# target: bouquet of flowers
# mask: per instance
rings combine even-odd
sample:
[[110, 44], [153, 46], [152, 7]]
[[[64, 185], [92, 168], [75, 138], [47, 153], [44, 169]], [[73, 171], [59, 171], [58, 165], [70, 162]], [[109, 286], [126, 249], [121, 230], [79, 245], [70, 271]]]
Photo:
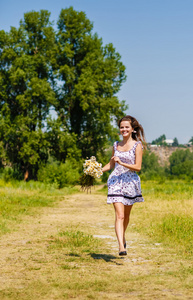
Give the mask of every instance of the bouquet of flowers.
[[81, 186], [82, 190], [87, 190], [87, 194], [89, 188], [91, 191], [91, 186], [93, 186], [96, 178], [101, 178], [99, 177], [103, 174], [102, 169], [102, 164], [97, 162], [95, 156], [91, 156], [91, 158], [84, 161], [86, 162], [83, 165], [83, 170], [84, 174], [81, 176], [80, 181]]

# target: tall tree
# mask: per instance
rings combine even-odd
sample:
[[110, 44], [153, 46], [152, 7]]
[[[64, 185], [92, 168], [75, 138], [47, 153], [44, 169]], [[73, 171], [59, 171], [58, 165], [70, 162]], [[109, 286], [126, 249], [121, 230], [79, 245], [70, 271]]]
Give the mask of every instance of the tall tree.
[[[33, 11], [25, 14], [18, 29], [12, 27], [9, 33], [0, 30], [0, 156], [5, 165], [6, 160], [13, 166], [24, 172], [28, 171], [34, 179], [40, 164], [46, 162], [49, 153], [59, 160], [64, 162], [67, 157], [80, 157], [81, 151], [83, 157], [95, 155], [99, 152], [103, 152], [109, 139], [115, 138], [117, 131], [112, 125], [123, 113], [126, 108], [125, 103], [118, 100], [117, 93], [125, 79], [125, 68], [121, 61], [121, 58], [111, 43], [105, 46], [97, 35], [92, 33], [93, 26], [84, 13], [75, 11], [72, 7], [61, 10], [58, 22], [58, 28], [56, 33], [49, 19], [51, 14], [45, 10], [38, 12]], [[56, 113], [56, 120], [52, 120], [48, 117], [52, 108]]]
[[177, 147], [179, 144], [178, 139], [175, 137], [173, 141], [173, 142], [172, 146]]
[[22, 166], [23, 171], [31, 171], [35, 168], [37, 172], [39, 163], [47, 158], [47, 148], [48, 144], [45, 140], [45, 135], [42, 130], [44, 126], [50, 107], [56, 103], [55, 93], [53, 91], [51, 82], [52, 76], [53, 50], [55, 47], [55, 34], [52, 26], [49, 20], [50, 13], [43, 10], [39, 12], [32, 12], [24, 14], [24, 20], [20, 21], [20, 25], [19, 29], [12, 27], [8, 34], [1, 30], [0, 37], [0, 97], [1, 119], [1, 137], [7, 151], [7, 156], [13, 165]]
[[78, 139], [78, 146], [82, 151], [83, 157], [92, 155], [96, 155], [97, 151], [102, 151], [108, 138], [115, 136], [115, 131], [112, 125], [112, 121], [116, 120], [122, 116], [123, 112], [126, 108], [125, 103], [119, 101], [116, 95], [126, 78], [124, 65], [120, 61], [121, 57], [115, 50], [112, 44], [107, 45], [103, 47], [102, 40], [98, 38], [97, 34], [92, 34], [93, 25], [86, 17], [85, 12], [78, 12], [70, 8], [61, 10], [58, 22], [58, 30], [57, 37], [59, 54], [57, 58], [58, 78], [60, 81], [60, 87], [58, 90], [58, 107], [56, 107], [58, 114], [65, 119], [67, 125], [70, 131], [76, 134]]
[[163, 135], [162, 135], [158, 138], [152, 141], [152, 144], [163, 145], [166, 139], [166, 137], [164, 133]]

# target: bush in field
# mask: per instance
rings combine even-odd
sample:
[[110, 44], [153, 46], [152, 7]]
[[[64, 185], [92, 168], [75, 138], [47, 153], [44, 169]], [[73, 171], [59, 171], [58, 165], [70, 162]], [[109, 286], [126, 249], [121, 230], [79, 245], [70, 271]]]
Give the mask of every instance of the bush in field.
[[172, 154], [169, 159], [170, 163], [170, 174], [176, 177], [178, 177], [183, 178], [188, 177], [193, 179], [193, 153], [188, 149], [184, 151], [185, 150], [179, 150], [179, 149], [172, 153]]
[[173, 152], [169, 158], [169, 162], [170, 162], [169, 166], [165, 167], [160, 166], [159, 161], [158, 163], [158, 158], [154, 153], [150, 153], [148, 150], [144, 152], [143, 158], [142, 167], [140, 174], [142, 180], [160, 179], [164, 179], [166, 177], [173, 179], [171, 178], [178, 178], [182, 179], [189, 180], [193, 179], [193, 153], [192, 151], [191, 153], [189, 149], [186, 150], [178, 149], [174, 152]]
[[39, 181], [50, 184], [54, 183], [60, 188], [64, 187], [64, 186], [77, 184], [80, 176], [79, 171], [79, 164], [69, 159], [67, 159], [64, 163], [60, 163], [56, 161], [51, 163], [45, 164], [47, 165], [39, 169], [38, 174], [37, 176]]
[[146, 150], [143, 155], [142, 170], [141, 168], [140, 175], [143, 180], [154, 179], [155, 179], [166, 176], [165, 175], [165, 169], [159, 165], [158, 158], [154, 153], [150, 153], [148, 150]]
[[180, 165], [173, 166], [172, 171], [173, 174], [179, 176], [179, 177], [183, 175], [185, 175], [189, 177], [193, 178], [193, 160], [189, 161], [188, 160], [186, 161], [179, 164]]
[[14, 172], [12, 168], [11, 167], [7, 167], [3, 170], [2, 175], [2, 177], [6, 182], [12, 179], [13, 179], [13, 172]]
[[4, 180], [6, 182], [11, 181], [13, 179], [18, 180], [22, 180], [23, 178], [23, 174], [16, 169], [15, 170], [11, 167], [7, 166], [3, 169], [1, 169], [1, 176]]

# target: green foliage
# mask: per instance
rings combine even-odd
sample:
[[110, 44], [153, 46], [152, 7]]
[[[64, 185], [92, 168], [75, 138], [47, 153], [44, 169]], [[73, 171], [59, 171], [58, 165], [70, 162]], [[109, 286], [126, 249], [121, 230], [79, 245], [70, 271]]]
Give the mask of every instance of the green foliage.
[[[102, 154], [99, 152], [97, 155], [97, 160], [101, 162], [103, 166], [107, 164], [110, 160], [111, 159], [113, 146], [112, 143], [108, 143], [106, 147], [107, 148], [105, 152]], [[104, 172], [102, 176], [102, 182], [105, 182], [106, 183], [111, 171], [107, 172]], [[118, 139], [119, 138], [115, 139], [118, 140]]]
[[59, 118], [56, 120], [52, 120], [50, 116], [49, 116], [47, 120], [47, 131], [46, 136], [49, 143], [50, 155], [54, 157], [57, 160], [64, 163], [67, 158], [73, 158], [77, 160], [81, 160], [81, 151], [77, 146], [76, 141], [77, 143], [77, 138], [75, 133], [70, 133], [67, 129], [65, 125], [63, 124]]
[[172, 153], [172, 154], [169, 159], [170, 163], [170, 174], [176, 176], [181, 176], [185, 175], [188, 177], [193, 178], [193, 152], [190, 152], [190, 149], [184, 150], [179, 149]]
[[176, 147], [179, 146], [179, 143], [177, 138], [175, 137], [173, 141], [173, 142], [172, 146]]
[[23, 178], [22, 174], [18, 171], [20, 170], [15, 169], [15, 171], [12, 167], [6, 166], [2, 171], [1, 177], [2, 175], [2, 177], [5, 182], [8, 182], [14, 179], [18, 180], [22, 180]]
[[181, 148], [186, 148], [187, 146], [183, 144], [179, 144], [178, 147]]
[[45, 167], [41, 167], [38, 171], [38, 175], [37, 176], [39, 181], [50, 184], [54, 184], [59, 188], [63, 188], [64, 186], [77, 184], [79, 179], [80, 174], [79, 171], [79, 167], [78, 162], [68, 159], [64, 163], [60, 163], [56, 161], [55, 162], [47, 163]]
[[189, 141], [191, 143], [192, 143], [193, 146], [193, 135]]
[[57, 61], [57, 70], [58, 78], [62, 84], [62, 88], [58, 95], [59, 99], [56, 109], [59, 116], [65, 116], [70, 132], [77, 134], [77, 146], [81, 149], [83, 157], [95, 155], [99, 152], [104, 152], [104, 146], [109, 137], [114, 137], [115, 133], [111, 121], [121, 117], [126, 107], [124, 103], [119, 101], [116, 95], [125, 79], [125, 68], [120, 60], [120, 56], [115, 50], [112, 44], [103, 46], [102, 41], [96, 34], [92, 35], [92, 24], [86, 17], [85, 13], [74, 11], [72, 7], [68, 9], [62, 9], [58, 22], [58, 32], [57, 34], [59, 53]]
[[11, 180], [12, 178], [13, 180], [13, 174], [14, 170], [10, 167], [6, 167], [3, 171], [3, 172], [2, 176], [5, 181], [7, 182]]
[[153, 153], [150, 153], [148, 150], [144, 152], [143, 158], [142, 167], [140, 174], [141, 179], [144, 180], [157, 179], [163, 181], [167, 178], [175, 178], [184, 179], [188, 181], [189, 180], [193, 179], [193, 153], [192, 151], [191, 153], [189, 149], [184, 150], [180, 149], [178, 149], [174, 152], [173, 152], [169, 158], [169, 166], [161, 167], [158, 161], [158, 157]]
[[166, 140], [166, 135], [164, 134], [162, 135], [158, 138], [152, 141], [152, 144], [163, 145], [165, 140]]
[[143, 155], [143, 157], [142, 168], [140, 172], [140, 176], [142, 180], [157, 179], [155, 178], [160, 179], [160, 178], [165, 176], [164, 172], [164, 168], [160, 166], [159, 162], [158, 161], [158, 157], [153, 153], [151, 153], [147, 150], [146, 150]]
[[0, 122], [1, 140], [6, 151], [6, 159], [11, 163], [13, 167], [19, 168], [21, 172], [29, 171], [31, 178], [36, 178], [36, 174], [40, 163], [46, 162], [48, 158], [48, 149], [49, 145], [46, 139], [43, 131], [44, 123], [49, 112], [51, 106], [56, 103], [56, 97], [51, 85], [50, 76], [51, 64], [53, 56], [53, 50], [55, 47], [55, 35], [54, 30], [49, 20], [50, 13], [44, 10], [37, 12], [31, 12], [24, 14], [24, 20], [21, 21], [18, 29], [12, 27], [9, 33], [1, 31], [0, 36], [0, 43], [1, 47], [0, 58], [0, 105], [1, 111]]
[[183, 175], [187, 175], [189, 177], [193, 179], [193, 160], [189, 161], [188, 159], [187, 161], [185, 161], [177, 165], [172, 167], [172, 174], [175, 175], [179, 176], [179, 177]]
[[[55, 31], [50, 20], [50, 13], [46, 10], [27, 12], [21, 21], [19, 28], [11, 27], [10, 32], [0, 31], [0, 162], [0, 166], [10, 165], [21, 174], [29, 173], [29, 179], [36, 179], [39, 168], [46, 164], [50, 154], [63, 164], [67, 159], [91, 156], [99, 154], [103, 155], [108, 140], [116, 138], [116, 132], [111, 123], [121, 117], [126, 107], [124, 101], [119, 101], [116, 95], [125, 79], [125, 68], [121, 61], [121, 56], [116, 51], [112, 44], [103, 46], [102, 41], [97, 35], [92, 33], [93, 25], [83, 12], [77, 12], [71, 7], [67, 9], [62, 9], [57, 23], [58, 27]], [[56, 113], [56, 120], [52, 120], [49, 116], [51, 109]], [[63, 187], [63, 182], [58, 185]]]

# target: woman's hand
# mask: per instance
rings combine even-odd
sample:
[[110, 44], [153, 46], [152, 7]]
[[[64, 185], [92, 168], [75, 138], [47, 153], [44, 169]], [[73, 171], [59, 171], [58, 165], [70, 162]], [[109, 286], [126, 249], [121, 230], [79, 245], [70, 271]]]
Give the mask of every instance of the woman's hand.
[[114, 163], [118, 163], [121, 164], [122, 163], [119, 157], [115, 156], [114, 156], [110, 159], [112, 159]]
[[120, 165], [129, 169], [132, 171], [137, 171], [138, 173], [141, 169], [142, 159], [142, 145], [140, 144], [138, 144], [136, 148], [136, 155], [135, 162], [134, 164], [130, 164], [124, 163], [120, 160], [120, 158], [116, 156], [112, 156], [111, 160], [115, 165], [115, 163], [119, 163]]

